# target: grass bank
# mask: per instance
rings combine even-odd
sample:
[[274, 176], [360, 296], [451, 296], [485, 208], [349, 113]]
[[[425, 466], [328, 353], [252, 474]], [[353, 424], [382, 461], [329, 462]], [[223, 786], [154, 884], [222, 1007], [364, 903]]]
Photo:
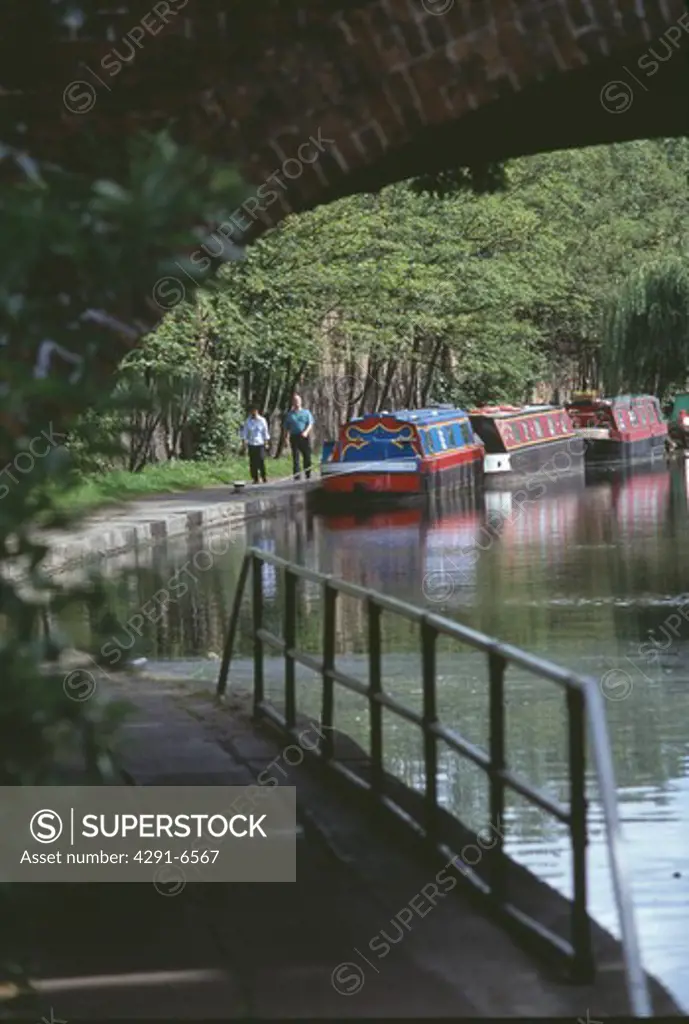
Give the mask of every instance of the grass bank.
[[[77, 486], [59, 495], [58, 502], [62, 508], [76, 512], [83, 512], [110, 504], [120, 503], [146, 496], [187, 491], [216, 486], [227, 486], [237, 480], [249, 481], [248, 458], [235, 457], [224, 460], [203, 462], [178, 460], [144, 467], [139, 473], [131, 473], [125, 470], [116, 470], [85, 475]], [[288, 456], [278, 459], [270, 458], [266, 463], [268, 481], [287, 477], [291, 472], [291, 460]]]

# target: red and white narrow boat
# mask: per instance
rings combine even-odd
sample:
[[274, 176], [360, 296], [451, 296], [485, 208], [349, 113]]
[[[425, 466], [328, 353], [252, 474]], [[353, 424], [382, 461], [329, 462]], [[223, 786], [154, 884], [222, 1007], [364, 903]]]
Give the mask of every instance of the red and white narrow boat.
[[500, 488], [511, 480], [516, 481], [541, 471], [551, 477], [562, 477], [583, 471], [584, 444], [577, 439], [571, 419], [564, 408], [549, 406], [531, 406], [521, 407], [504, 405], [500, 406], [488, 406], [470, 410], [469, 414], [473, 428], [485, 444], [485, 484]]
[[573, 396], [567, 408], [577, 433], [586, 441], [585, 459], [588, 466], [613, 465], [628, 465], [635, 462], [650, 461], [664, 454], [668, 437], [668, 429], [659, 401], [655, 396], [647, 395], [600, 398], [593, 392]]

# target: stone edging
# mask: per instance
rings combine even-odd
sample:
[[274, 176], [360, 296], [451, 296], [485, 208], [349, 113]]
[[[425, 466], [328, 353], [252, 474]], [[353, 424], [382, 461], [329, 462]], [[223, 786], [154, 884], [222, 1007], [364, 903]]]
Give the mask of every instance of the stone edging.
[[[278, 514], [282, 499], [302, 501], [309, 488], [315, 487], [315, 482], [291, 482], [281, 487], [282, 481], [277, 481], [254, 495], [249, 489], [243, 496], [228, 500], [208, 500], [207, 491], [190, 491], [182, 498], [182, 494], [164, 495], [149, 502], [135, 501], [96, 513], [75, 532], [54, 531], [36, 534], [34, 539], [49, 548], [41, 564], [42, 573], [50, 576], [107, 558], [131, 554], [136, 562], [137, 552], [169, 539], [176, 539], [201, 530], [226, 527], [235, 540], [246, 540], [246, 524], [254, 520]], [[9, 579], [23, 576], [29, 566], [25, 558], [17, 561], [6, 574]]]
[[43, 571], [51, 575], [72, 567], [77, 563], [137, 550], [167, 539], [183, 536], [189, 532], [226, 523], [231, 530], [244, 525], [247, 517], [244, 503], [231, 509], [225, 504], [211, 504], [206, 508], [166, 514], [159, 513], [156, 518], [138, 520], [133, 514], [121, 516], [122, 522], [108, 521], [101, 524], [94, 524], [86, 531], [60, 543], [53, 542], [42, 564]]

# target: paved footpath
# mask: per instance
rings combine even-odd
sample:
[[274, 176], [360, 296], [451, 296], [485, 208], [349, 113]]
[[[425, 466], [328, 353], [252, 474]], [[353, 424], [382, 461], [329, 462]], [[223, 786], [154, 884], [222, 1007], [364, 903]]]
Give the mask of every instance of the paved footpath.
[[[254, 728], [247, 712], [247, 694], [234, 692], [224, 705], [215, 704], [206, 681], [183, 684], [141, 676], [104, 684], [103, 694], [126, 699], [135, 710], [117, 746], [116, 759], [130, 781], [142, 785], [249, 785], [276, 757], [286, 773], [282, 783], [298, 787], [298, 880], [292, 885], [187, 884], [177, 895], [164, 897], [151, 885], [72, 886], [72, 894], [57, 886], [41, 886], [42, 906], [28, 928], [38, 962], [32, 981], [47, 1020], [159, 1018], [196, 1020], [242, 1017], [381, 1017], [504, 1016], [593, 1018], [626, 1013], [619, 971], [612, 971], [594, 987], [574, 987], [550, 975], [456, 891], [402, 932], [393, 920], [433, 879], [434, 872], [373, 828], [352, 805], [336, 805], [321, 772], [284, 761], [280, 742]], [[385, 957], [373, 955], [369, 943], [384, 931], [395, 943]], [[658, 986], [656, 1011], [670, 1015], [677, 1011]]]

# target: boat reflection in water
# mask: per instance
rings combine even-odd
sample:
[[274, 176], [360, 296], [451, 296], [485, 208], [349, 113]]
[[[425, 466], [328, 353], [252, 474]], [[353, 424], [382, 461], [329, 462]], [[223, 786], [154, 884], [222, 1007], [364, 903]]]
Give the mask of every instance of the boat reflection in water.
[[554, 565], [566, 558], [580, 518], [584, 483], [582, 476], [530, 489], [488, 492], [480, 497], [463, 496], [438, 503], [365, 516], [324, 516], [320, 521], [319, 568], [344, 579], [419, 604], [432, 605], [451, 615], [453, 609], [467, 611], [478, 608], [479, 589], [492, 591], [505, 569], [509, 573], [517, 563]]
[[588, 476], [587, 499], [584, 505], [589, 531], [609, 541], [621, 536], [654, 534], [664, 529], [669, 515], [680, 506], [686, 507], [686, 495], [680, 495], [674, 482], [675, 478], [663, 464], [653, 469], [646, 468], [636, 473], [621, 472], [603, 473]]
[[[606, 474], [597, 478], [588, 477], [586, 486], [579, 480], [573, 480], [558, 488], [557, 492], [547, 493], [534, 500], [525, 500], [513, 492], [495, 492], [485, 495], [486, 527], [499, 535], [506, 559], [502, 563], [506, 568], [517, 554], [520, 560], [534, 558], [535, 548], [549, 563], [556, 563], [568, 557], [570, 544], [615, 543], [633, 536], [662, 533], [673, 509], [686, 513], [686, 495], [673, 494], [672, 479], [665, 465], [635, 473], [623, 472]], [[689, 480], [685, 491], [689, 496]]]
[[460, 495], [442, 504], [434, 502], [415, 508], [392, 510], [367, 516], [329, 516], [320, 518], [318, 532], [321, 540], [319, 558], [320, 568], [341, 578], [414, 603], [425, 603], [434, 597], [433, 587], [440, 586], [451, 589], [462, 603], [472, 603], [476, 579], [476, 552], [482, 517], [481, 501], [466, 495]]
[[[671, 517], [686, 520], [689, 483], [682, 471], [672, 476], [665, 467], [635, 473], [607, 473], [597, 482], [585, 483], [582, 477], [546, 482], [547, 486], [488, 492], [478, 498], [467, 495], [436, 504], [359, 516], [328, 516], [317, 519], [318, 568], [339, 577], [451, 615], [454, 609], [473, 625], [521, 644], [540, 647], [543, 637], [516, 629], [517, 621], [502, 619], [500, 605], [550, 604], [555, 599], [564, 604], [596, 595], [602, 578], [616, 578], [621, 569], [616, 560], [606, 569], [610, 550], [633, 544], [624, 565], [631, 570], [635, 565], [634, 540], [646, 539], [646, 555], [660, 544]], [[660, 578], [669, 566], [652, 565], [638, 553], [659, 589], [666, 589]]]
[[619, 478], [612, 483], [612, 503], [618, 527], [625, 535], [654, 532], [664, 528], [668, 513], [671, 493], [671, 479], [664, 465], [655, 472], [646, 472], [633, 475], [624, 480]]
[[502, 554], [500, 560], [502, 567], [511, 566], [516, 559], [533, 559], [535, 554], [550, 563], [560, 560], [565, 554], [567, 547], [566, 541], [576, 530], [584, 488], [583, 477], [574, 477], [538, 497], [531, 497], [528, 492], [496, 491], [486, 495], [486, 521], [484, 531], [499, 537]]

